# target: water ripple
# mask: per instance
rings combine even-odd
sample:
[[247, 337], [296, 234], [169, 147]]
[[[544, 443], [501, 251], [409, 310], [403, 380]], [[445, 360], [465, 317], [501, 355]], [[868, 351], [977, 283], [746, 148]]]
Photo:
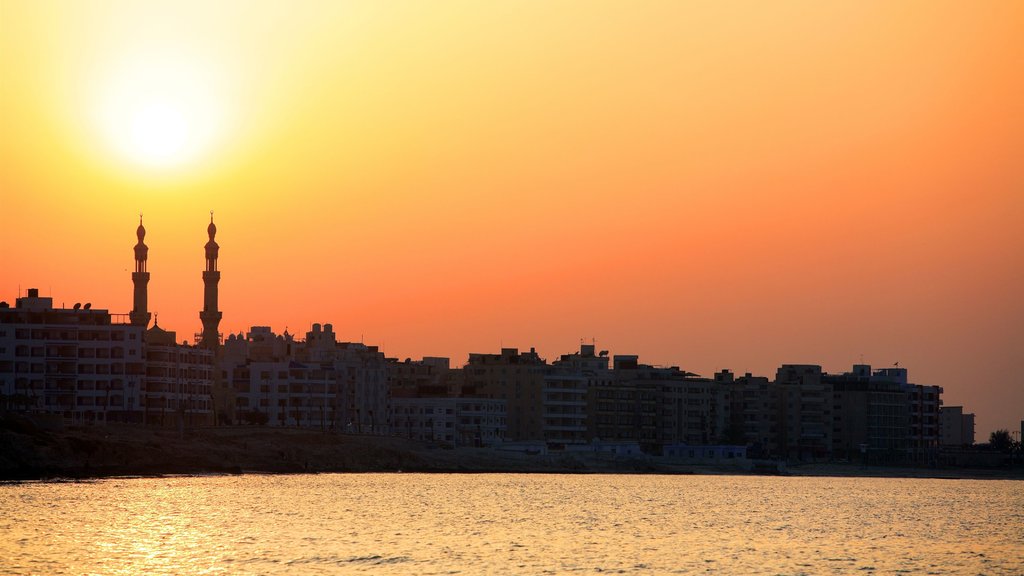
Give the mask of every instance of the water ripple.
[[725, 573], [762, 574], [1024, 574], [1024, 482], [959, 481], [894, 479], [661, 476], [336, 474], [330, 475], [189, 477], [0, 485], [0, 574], [235, 574], [304, 575], [361, 572], [377, 574], [598, 574]]

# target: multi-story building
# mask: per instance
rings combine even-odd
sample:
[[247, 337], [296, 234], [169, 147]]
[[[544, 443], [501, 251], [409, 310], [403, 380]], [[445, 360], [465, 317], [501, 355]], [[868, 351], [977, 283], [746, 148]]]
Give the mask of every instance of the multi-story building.
[[225, 342], [220, 368], [230, 383], [235, 399], [235, 419], [242, 422], [265, 423], [275, 426], [292, 426], [338, 430], [344, 432], [382, 434], [388, 431], [388, 396], [385, 357], [376, 347], [355, 343], [338, 342], [330, 324], [314, 324], [303, 341], [296, 341], [290, 334], [276, 335], [267, 327], [253, 327], [247, 335], [231, 335]]
[[645, 369], [649, 368], [638, 363], [638, 357], [634, 355], [616, 355], [613, 359], [611, 375], [602, 375], [591, 384], [588, 404], [589, 408], [588, 429], [590, 438], [606, 442], [634, 442], [650, 453], [656, 451], [659, 438], [658, 407], [658, 385], [656, 381], [644, 376], [649, 376]]
[[498, 399], [475, 398], [469, 397], [459, 397], [455, 399], [456, 411], [456, 418], [457, 446], [492, 446], [500, 443], [505, 440], [507, 429], [506, 419], [507, 415], [506, 401]]
[[[922, 385], [906, 383], [906, 369], [886, 369], [882, 376], [902, 380], [902, 385], [908, 396], [909, 430], [909, 447], [910, 457], [913, 462], [924, 464], [934, 464], [937, 460], [940, 431], [940, 410], [942, 403], [941, 396], [943, 389], [938, 386]], [[903, 374], [893, 373], [892, 370], [901, 370]]]
[[449, 397], [398, 397], [392, 399], [389, 418], [392, 434], [416, 440], [441, 443], [450, 446], [455, 446], [459, 439], [456, 429], [456, 399]]
[[586, 412], [588, 389], [588, 380], [586, 376], [575, 371], [562, 369], [552, 369], [544, 378], [541, 401], [543, 437], [549, 444], [582, 444], [587, 442]]
[[940, 406], [940, 446], [969, 446], [975, 443], [975, 415], [971, 413], [963, 413], [963, 406]]
[[595, 345], [581, 344], [580, 351], [563, 355], [553, 363], [545, 376], [542, 400], [544, 439], [548, 442], [558, 445], [581, 444], [589, 442], [597, 437], [588, 425], [588, 407], [594, 389], [608, 384], [613, 376], [608, 369], [608, 353], [595, 354]]
[[831, 385], [833, 392], [833, 441], [832, 450], [834, 458], [875, 463], [896, 463], [904, 461], [908, 455], [909, 414], [907, 408], [907, 394], [903, 384], [886, 376], [884, 371], [873, 376], [869, 365], [854, 365], [852, 371], [838, 375], [823, 374], [823, 381]]
[[387, 359], [386, 371], [388, 386], [392, 397], [440, 397], [455, 396], [461, 392], [461, 385], [456, 378], [452, 378], [449, 358], [441, 357], [426, 357], [416, 362], [408, 358], [400, 362], [396, 359], [392, 358]]
[[686, 374], [677, 368], [660, 369], [662, 375], [658, 382], [660, 393], [658, 400], [660, 415], [660, 426], [659, 443], [663, 445], [681, 445], [698, 446], [718, 444], [724, 440], [730, 421], [729, 415], [731, 407], [728, 400], [730, 392], [727, 388], [716, 385], [714, 380]]
[[533, 350], [521, 353], [515, 348], [502, 348], [500, 354], [471, 353], [467, 364], [463, 369], [462, 396], [505, 400], [507, 409], [507, 436], [509, 440], [524, 441], [544, 441], [543, 394], [549, 365]]
[[687, 372], [677, 367], [659, 367], [639, 363], [636, 355], [615, 355], [610, 376], [596, 380], [591, 388], [589, 421], [590, 436], [603, 441], [635, 441], [646, 453], [661, 454], [664, 446], [692, 445], [708, 445], [719, 442], [724, 436], [730, 422], [729, 390], [716, 385], [713, 381]]
[[77, 304], [71, 308], [54, 308], [52, 297], [40, 297], [37, 289], [29, 288], [26, 296], [17, 298], [14, 308], [0, 302], [0, 391], [11, 410], [57, 414], [73, 422], [142, 422], [145, 385], [145, 362], [143, 339], [145, 328], [127, 323], [127, 315], [112, 315], [107, 311]]
[[466, 446], [490, 446], [503, 442], [505, 431], [505, 401], [497, 399], [449, 397], [392, 397], [390, 411], [391, 430], [393, 434], [421, 441], [436, 442], [453, 447]]
[[715, 381], [729, 390], [730, 420], [725, 436], [725, 443], [736, 445], [747, 445], [749, 456], [757, 458], [781, 457], [783, 451], [779, 442], [781, 423], [779, 406], [781, 395], [777, 386], [766, 377], [754, 376], [750, 373], [735, 378], [730, 371], [725, 370], [716, 374]]
[[[213, 419], [212, 389], [214, 346], [203, 349], [177, 343], [175, 334], [155, 325], [147, 330], [152, 316], [148, 310], [148, 248], [144, 241], [146, 233], [140, 217], [134, 254], [135, 266], [131, 276], [134, 287], [132, 311], [128, 314], [111, 314], [107, 310], [93, 309], [90, 303], [69, 308], [54, 308], [52, 297], [40, 297], [37, 289], [29, 289], [26, 296], [19, 296], [13, 309], [5, 303], [0, 304], [0, 393], [6, 397], [8, 406], [15, 409], [59, 414], [74, 422], [129, 422], [162, 425], [182, 424], [197, 425], [210, 424]], [[216, 287], [206, 287], [207, 302], [216, 308]], [[211, 222], [211, 242], [215, 231]]]
[[779, 414], [779, 445], [783, 456], [789, 460], [814, 460], [827, 459], [831, 456], [833, 420], [832, 411], [833, 402], [831, 382], [823, 381], [821, 367], [817, 365], [787, 365], [780, 366], [777, 372], [775, 382], [780, 394], [778, 406]]
[[175, 331], [165, 331], [156, 324], [147, 330], [144, 337], [145, 375], [142, 399], [143, 423], [167, 426], [178, 424], [189, 426], [213, 424], [213, 404], [212, 389], [214, 352], [206, 348], [177, 343]]

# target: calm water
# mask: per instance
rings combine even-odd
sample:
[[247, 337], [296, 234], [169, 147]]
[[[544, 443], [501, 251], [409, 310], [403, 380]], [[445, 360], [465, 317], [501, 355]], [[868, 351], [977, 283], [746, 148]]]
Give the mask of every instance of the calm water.
[[0, 574], [337, 574], [363, 572], [378, 574], [713, 573], [756, 574], [1020, 574], [1024, 573], [1024, 482], [939, 480], [678, 476], [336, 474], [332, 475], [203, 477], [107, 480], [83, 483], [33, 483], [0, 486]]

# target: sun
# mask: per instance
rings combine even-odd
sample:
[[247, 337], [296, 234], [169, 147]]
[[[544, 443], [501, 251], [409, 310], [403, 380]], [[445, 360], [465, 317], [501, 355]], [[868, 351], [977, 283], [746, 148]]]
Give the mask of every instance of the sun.
[[203, 158], [216, 142], [223, 125], [223, 107], [219, 100], [215, 82], [198, 64], [180, 60], [138, 59], [113, 70], [97, 94], [96, 123], [110, 149], [123, 159], [140, 166], [151, 168], [172, 168], [195, 162]]
[[155, 101], [142, 103], [134, 110], [130, 112], [130, 146], [126, 147], [126, 152], [141, 162], [152, 165], [168, 165], [180, 162], [190, 143], [190, 138], [194, 136], [194, 127], [189, 126], [187, 116], [175, 102]]

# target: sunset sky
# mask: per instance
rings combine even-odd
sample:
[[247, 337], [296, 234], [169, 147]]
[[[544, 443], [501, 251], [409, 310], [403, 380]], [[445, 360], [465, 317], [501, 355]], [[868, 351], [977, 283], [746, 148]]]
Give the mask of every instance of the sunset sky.
[[20, 288], [36, 287], [69, 307], [78, 301], [125, 314], [132, 306], [131, 270], [138, 214], [144, 211], [149, 251], [150, 307], [162, 326], [190, 339], [201, 327], [203, 248], [211, 209], [219, 229], [223, 333], [239, 333], [256, 324], [303, 334], [313, 322], [332, 322], [340, 338], [380, 345], [390, 357], [442, 355], [461, 365], [469, 353], [533, 347], [550, 359], [594, 338], [599, 348], [704, 374], [723, 368], [772, 376], [780, 363], [815, 363], [837, 373], [856, 363], [908, 367], [912, 381], [945, 387], [944, 403], [976, 412], [979, 442], [997, 427], [1017, 429], [1024, 414], [1024, 2], [274, 2], [38, 2], [3, 0], [0, 5], [0, 299], [13, 303]]

